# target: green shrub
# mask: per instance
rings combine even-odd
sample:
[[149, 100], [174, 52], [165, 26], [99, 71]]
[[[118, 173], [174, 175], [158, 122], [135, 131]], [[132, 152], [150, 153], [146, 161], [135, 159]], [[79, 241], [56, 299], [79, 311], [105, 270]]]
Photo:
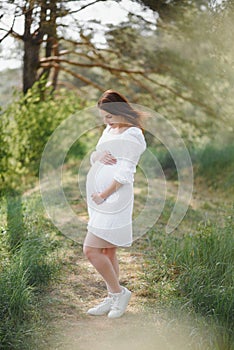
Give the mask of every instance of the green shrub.
[[[2, 133], [0, 137], [1, 154], [0, 167], [1, 176], [4, 181], [0, 187], [1, 191], [6, 185], [16, 189], [22, 187], [25, 181], [25, 177], [38, 175], [39, 171], [39, 164], [44, 147], [50, 136], [59, 124], [65, 119], [76, 112], [86, 107], [85, 102], [78, 98], [76, 93], [63, 90], [59, 90], [56, 94], [51, 92], [50, 88], [44, 87], [43, 96], [41, 100], [41, 87], [44, 85], [39, 82], [34, 85], [27, 93], [26, 95], [22, 95], [17, 98], [9, 105], [1, 116]], [[80, 143], [76, 148], [76, 157], [81, 157], [84, 153], [85, 149], [85, 145]]]
[[[8, 122], [7, 118], [3, 118], [2, 112], [0, 115], [0, 131], [1, 129], [0, 136], [0, 181], [3, 182], [6, 180], [5, 175], [7, 172], [8, 164], [8, 160], [10, 156], [10, 152], [9, 147], [7, 140], [8, 136], [7, 134], [7, 130], [9, 125], [9, 120]], [[0, 196], [1, 194], [1, 185], [0, 187]]]

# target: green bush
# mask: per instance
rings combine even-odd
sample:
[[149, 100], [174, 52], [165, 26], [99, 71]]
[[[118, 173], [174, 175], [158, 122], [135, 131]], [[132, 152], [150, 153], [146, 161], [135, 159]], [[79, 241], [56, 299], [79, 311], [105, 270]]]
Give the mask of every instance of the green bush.
[[[10, 156], [9, 146], [7, 140], [8, 137], [7, 132], [9, 121], [1, 115], [2, 113], [0, 115], [0, 131], [1, 129], [0, 136], [0, 181], [3, 182], [7, 179], [5, 177], [6, 172], [7, 174], [8, 160]], [[1, 190], [1, 185], [0, 187], [0, 192]]]
[[[19, 96], [9, 105], [1, 116], [1, 121], [2, 133], [0, 137], [1, 154], [0, 161], [0, 170], [3, 181], [0, 191], [7, 186], [14, 188], [22, 187], [23, 183], [22, 178], [25, 183], [25, 177], [32, 175], [38, 175], [41, 156], [46, 143], [53, 132], [62, 121], [79, 110], [83, 109], [86, 105], [85, 102], [78, 98], [76, 93], [63, 90], [54, 93], [48, 88], [44, 87], [43, 96], [43, 100], [41, 97], [42, 92], [41, 89], [43, 85], [40, 81], [30, 89], [26, 95]], [[80, 157], [84, 154], [85, 148], [84, 144], [78, 144], [76, 148], [76, 156]]]

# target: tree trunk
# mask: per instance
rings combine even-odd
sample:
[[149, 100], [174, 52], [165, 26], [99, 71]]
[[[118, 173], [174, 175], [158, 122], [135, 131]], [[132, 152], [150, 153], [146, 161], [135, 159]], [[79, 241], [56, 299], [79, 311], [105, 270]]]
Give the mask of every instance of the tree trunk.
[[35, 33], [31, 33], [32, 26], [33, 20], [33, 6], [30, 7], [30, 1], [27, 8], [26, 6], [24, 9], [25, 16], [24, 31], [23, 37], [24, 45], [23, 70], [23, 91], [25, 95], [29, 88], [31, 88], [37, 79], [37, 71], [39, 63], [39, 59], [40, 43], [41, 36], [39, 32]]
[[[45, 58], [53, 56], [51, 55], [57, 56], [59, 51], [58, 48], [57, 33], [57, 29], [56, 20], [58, 16], [57, 11], [57, 0], [50, 0], [47, 4], [47, 10], [50, 13], [47, 12], [47, 20], [43, 22], [41, 20], [41, 28], [43, 28], [43, 30], [47, 35], [47, 39], [45, 49]], [[55, 69], [52, 80], [53, 89], [57, 88], [56, 87], [58, 74], [59, 72], [59, 64], [57, 64], [57, 68], [55, 68]], [[48, 67], [44, 67], [44, 68], [39, 77], [43, 76], [47, 79], [48, 79], [51, 71], [51, 67], [49, 65]]]
[[23, 68], [23, 91], [25, 95], [29, 89], [33, 86], [37, 79], [37, 72], [39, 64], [39, 54], [40, 46], [37, 40], [36, 40], [31, 37], [24, 39], [24, 47]]
[[46, 2], [43, 0], [41, 4], [39, 28], [36, 31], [32, 32], [32, 25], [34, 20], [34, 16], [33, 12], [34, 10], [34, 6], [33, 2], [28, 2], [24, 9], [25, 17], [24, 32], [23, 36], [24, 46], [23, 69], [23, 89], [24, 95], [29, 90], [38, 79], [38, 74], [37, 74], [39, 66], [39, 61], [40, 47], [42, 43], [43, 37], [45, 33], [44, 29], [46, 20], [46, 12], [47, 8], [46, 6]]
[[[54, 68], [53, 74], [52, 81], [53, 90], [55, 90], [57, 86], [59, 72], [60, 68], [59, 64], [56, 64]], [[59, 54], [58, 45], [58, 41], [54, 46], [54, 56], [58, 56]]]

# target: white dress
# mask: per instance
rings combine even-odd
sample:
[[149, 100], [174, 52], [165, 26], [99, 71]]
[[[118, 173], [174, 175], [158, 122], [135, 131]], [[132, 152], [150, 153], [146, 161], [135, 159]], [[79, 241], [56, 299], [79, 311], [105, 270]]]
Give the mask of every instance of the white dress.
[[[92, 165], [87, 176], [86, 189], [89, 218], [87, 228], [90, 233], [116, 246], [129, 247], [132, 243], [132, 216], [134, 196], [133, 189], [134, 175], [140, 157], [146, 148], [146, 143], [141, 129], [136, 127], [130, 127], [120, 134], [112, 134], [110, 126], [107, 126], [97, 144], [96, 151], [109, 151], [117, 160], [116, 164], [112, 165], [106, 165], [98, 161], [94, 162], [90, 159]], [[101, 204], [97, 205], [91, 198], [92, 193], [101, 192], [107, 188], [113, 181], [113, 179], [124, 185], [111, 195]]]

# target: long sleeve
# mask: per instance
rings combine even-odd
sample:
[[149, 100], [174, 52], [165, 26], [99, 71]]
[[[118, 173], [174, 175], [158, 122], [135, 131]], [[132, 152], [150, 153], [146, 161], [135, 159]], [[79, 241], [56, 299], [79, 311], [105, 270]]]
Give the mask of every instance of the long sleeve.
[[118, 160], [119, 164], [118, 165], [118, 170], [115, 172], [114, 177], [115, 180], [122, 184], [133, 183], [134, 179], [134, 174], [136, 171], [136, 165], [127, 160], [123, 159], [122, 160]]
[[140, 158], [141, 154], [143, 153], [146, 148], [146, 143], [143, 135], [140, 129], [135, 127], [131, 127], [124, 133], [124, 137], [121, 141], [121, 156], [118, 160], [118, 165], [116, 171], [114, 175], [114, 179], [120, 183], [125, 184], [129, 183], [133, 183], [134, 179], [134, 174], [136, 171], [136, 167]]

